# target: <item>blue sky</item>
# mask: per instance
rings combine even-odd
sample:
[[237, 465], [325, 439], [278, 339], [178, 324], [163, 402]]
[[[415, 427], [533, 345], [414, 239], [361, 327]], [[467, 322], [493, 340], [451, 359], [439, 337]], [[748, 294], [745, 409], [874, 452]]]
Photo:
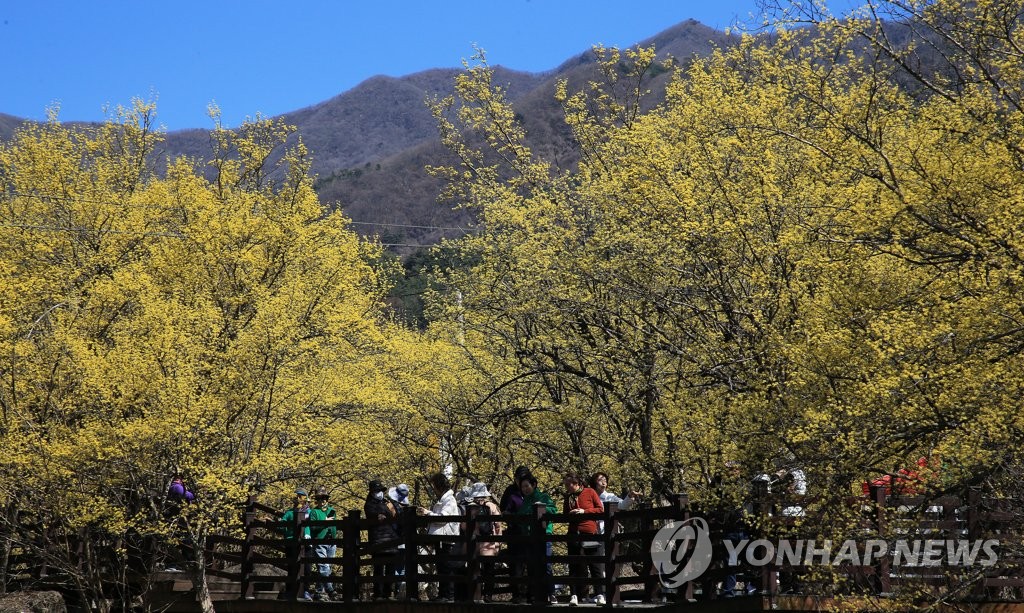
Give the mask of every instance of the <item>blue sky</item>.
[[621, 47], [631, 45], [691, 17], [718, 30], [749, 19], [756, 10], [757, 0], [614, 0], [541, 0], [329, 1], [140, 0], [52, 0], [45, 2], [2, 0], [0, 4], [0, 113], [42, 120], [48, 107], [59, 103], [61, 120], [102, 120], [104, 106], [128, 105], [132, 97], [157, 100], [157, 121], [169, 130], [212, 127], [205, 110], [212, 101], [220, 107], [228, 127], [257, 112], [271, 116], [313, 105], [343, 92], [376, 74], [400, 76], [435, 67], [456, 67], [473, 53], [474, 44], [486, 50], [489, 63], [527, 71], [545, 71], [597, 43]]

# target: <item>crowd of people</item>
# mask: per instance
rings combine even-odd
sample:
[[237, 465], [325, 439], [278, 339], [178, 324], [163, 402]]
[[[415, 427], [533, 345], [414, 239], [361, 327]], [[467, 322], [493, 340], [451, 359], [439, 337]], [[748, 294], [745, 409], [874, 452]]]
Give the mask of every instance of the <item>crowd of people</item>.
[[[435, 473], [424, 481], [431, 500], [429, 507], [412, 504], [409, 485], [401, 483], [390, 487], [378, 480], [369, 480], [363, 510], [364, 517], [373, 521], [366, 533], [371, 552], [383, 562], [373, 564], [372, 599], [394, 599], [403, 590], [404, 562], [403, 514], [414, 513], [420, 516], [454, 517], [467, 515], [468, 506], [475, 505], [478, 556], [483, 599], [488, 602], [496, 594], [497, 554], [504, 549], [508, 554], [508, 574], [517, 580], [525, 576], [526, 542], [514, 539], [493, 540], [490, 536], [529, 535], [532, 522], [494, 519], [503, 516], [531, 516], [539, 505], [549, 514], [559, 513], [559, 507], [526, 466], [519, 466], [499, 499], [482, 481], [456, 490], [445, 473]], [[609, 490], [609, 476], [599, 471], [586, 479], [572, 472], [563, 476], [562, 514], [598, 516], [591, 520], [583, 517], [568, 524], [568, 533], [581, 536], [567, 542], [567, 554], [583, 560], [570, 565], [570, 577], [594, 579], [592, 586], [570, 585], [569, 605], [590, 602], [603, 605], [606, 599], [600, 579], [605, 578], [604, 520], [605, 504], [615, 502], [620, 510], [629, 510], [641, 497], [633, 491], [620, 498]], [[756, 473], [752, 481], [738, 462], [730, 461], [709, 482], [720, 504], [710, 509], [709, 522], [727, 540], [737, 544], [750, 538], [746, 518], [757, 514], [753, 502], [775, 492], [792, 495], [788, 502], [770, 512], [785, 517], [804, 517], [803, 497], [807, 496], [807, 477], [802, 469], [782, 459], [776, 461], [773, 472]], [[331, 579], [338, 546], [322, 542], [337, 540], [337, 528], [329, 522], [338, 519], [327, 489], [321, 487], [311, 499], [305, 489], [295, 490], [294, 505], [278, 518], [288, 546], [287, 557], [295, 560], [304, 549], [317, 561], [307, 567], [307, 572], [318, 576], [301, 598], [311, 600], [337, 600], [341, 598]], [[168, 572], [192, 559], [192, 543], [181, 510], [196, 499], [179, 474], [168, 488], [165, 515], [171, 523], [172, 543]], [[428, 521], [425, 533], [441, 538], [433, 548], [438, 560], [434, 571], [440, 576], [455, 577], [464, 571], [464, 562], [458, 561], [460, 536], [467, 527], [466, 521]], [[915, 467], [863, 482], [863, 494], [868, 497], [871, 486], [884, 487], [886, 493], [915, 494], [940, 471], [922, 457]], [[740, 588], [741, 572], [727, 574], [718, 593], [724, 597], [757, 591], [757, 579], [748, 576]], [[468, 594], [458, 592], [466, 584], [445, 579], [437, 583], [436, 601], [467, 600]], [[525, 600], [530, 597], [524, 581], [512, 581], [513, 600]], [[751, 494], [729, 505], [728, 487]], [[291, 582], [284, 595], [297, 596], [297, 582]], [[549, 601], [556, 602], [555, 585], [549, 581]], [[546, 540], [546, 556], [552, 557], [552, 541]], [[799, 583], [791, 576], [789, 589], [797, 589]], [[552, 534], [554, 523], [546, 522], [547, 534]], [[545, 565], [548, 576], [553, 575], [550, 562]], [[313, 541], [307, 549], [304, 539]]]
[[[540, 487], [537, 479], [527, 467], [519, 466], [499, 499], [491, 493], [486, 483], [478, 482], [456, 491], [445, 473], [434, 473], [425, 481], [432, 498], [430, 506], [414, 506], [410, 500], [410, 487], [403, 483], [390, 487], [377, 480], [369, 481], [363, 511], [365, 517], [374, 521], [367, 529], [367, 543], [373, 554], [386, 561], [374, 565], [372, 599], [390, 599], [400, 595], [405, 570], [400, 553], [404, 547], [402, 514], [411, 513], [426, 517], [453, 517], [466, 515], [469, 504], [476, 505], [478, 543], [483, 599], [490, 602], [495, 594], [496, 557], [504, 546], [513, 561], [525, 553], [525, 544], [512, 540], [504, 543], [487, 538], [493, 535], [530, 534], [531, 522], [487, 519], [504, 515], [530, 516], [538, 505], [553, 515], [560, 511], [553, 498]], [[561, 512], [572, 515], [603, 515], [605, 503], [614, 502], [622, 509], [628, 509], [640, 496], [632, 491], [622, 499], [608, 490], [609, 476], [600, 471], [586, 480], [574, 473], [565, 474], [562, 481], [565, 490]], [[294, 505], [280, 517], [283, 535], [298, 548], [305, 539], [336, 539], [336, 529], [328, 524], [296, 524], [296, 513], [309, 520], [328, 520], [336, 517], [328, 491], [319, 489], [311, 506], [306, 489], [295, 491]], [[568, 532], [582, 537], [568, 544], [568, 554], [586, 558], [586, 562], [570, 565], [572, 577], [605, 578], [603, 541], [598, 537], [604, 530], [603, 521], [596, 518], [569, 523]], [[466, 527], [465, 521], [427, 522], [426, 534], [442, 537], [434, 547], [438, 556], [435, 572], [443, 577], [457, 576], [463, 572], [464, 563], [457, 560], [459, 536]], [[336, 554], [336, 547], [317, 542], [310, 552], [318, 561], [307, 570], [319, 576], [301, 596], [306, 600], [336, 600], [341, 597], [331, 581], [331, 560]], [[437, 582], [436, 601], [446, 602], [469, 598], [464, 583], [443, 579]], [[585, 602], [605, 604], [605, 596], [601, 583], [591, 586], [592, 594], [574, 585], [570, 586], [569, 605]], [[515, 601], [527, 602], [531, 597], [524, 582], [514, 583], [512, 596]], [[525, 577], [525, 562], [512, 562], [508, 573], [515, 578]], [[555, 586], [549, 583], [548, 600], [556, 602]], [[550, 558], [552, 545], [548, 540], [546, 554]], [[553, 569], [549, 562], [545, 570], [550, 577]], [[546, 530], [550, 535], [554, 524], [546, 523]], [[294, 525], [302, 525], [300, 534], [295, 534]], [[297, 590], [295, 585], [286, 589]]]

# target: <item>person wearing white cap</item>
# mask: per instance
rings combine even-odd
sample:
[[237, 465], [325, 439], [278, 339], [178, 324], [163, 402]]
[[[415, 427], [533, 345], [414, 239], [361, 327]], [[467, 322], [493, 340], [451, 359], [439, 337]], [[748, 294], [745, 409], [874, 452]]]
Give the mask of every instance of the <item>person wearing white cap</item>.
[[[403, 482], [398, 485], [390, 488], [388, 492], [388, 497], [394, 502], [398, 512], [398, 522], [396, 522], [396, 529], [399, 535], [402, 536], [402, 524], [401, 522], [402, 514], [409, 510], [410, 504], [409, 497], [410, 489], [408, 485]], [[405, 577], [405, 570], [404, 557], [399, 555], [399, 559], [394, 566], [394, 574], [398, 577]], [[405, 582], [401, 581], [396, 584], [395, 588], [396, 596], [400, 599], [404, 599], [405, 595]], [[403, 541], [396, 547], [403, 553], [406, 547]]]
[[[501, 542], [486, 540], [491, 536], [500, 536], [503, 532], [502, 523], [497, 521], [481, 521], [477, 522], [479, 539], [478, 546], [478, 555], [484, 558], [492, 558], [498, 554], [500, 550]], [[499, 516], [501, 513], [492, 495], [488, 490], [487, 485], [482, 482], [477, 482], [472, 486], [470, 497], [474, 503], [480, 507], [478, 517], [482, 519], [488, 516]], [[481, 575], [484, 581], [482, 593], [485, 603], [490, 601], [494, 591], [494, 577], [495, 561], [481, 560]]]
[[399, 505], [409, 505], [409, 497], [410, 489], [407, 484], [402, 483], [398, 485], [390, 488], [388, 494], [389, 498]]

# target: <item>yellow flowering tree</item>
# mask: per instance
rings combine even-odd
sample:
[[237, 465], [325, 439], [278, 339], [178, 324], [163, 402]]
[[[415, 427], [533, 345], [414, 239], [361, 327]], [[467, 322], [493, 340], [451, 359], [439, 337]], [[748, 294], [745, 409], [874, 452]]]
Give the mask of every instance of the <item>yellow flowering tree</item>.
[[[524, 132], [485, 63], [471, 68], [457, 84], [458, 97], [436, 105], [442, 134], [462, 165], [446, 170], [459, 201], [479, 212], [481, 232], [460, 242], [470, 268], [448, 272], [449, 300], [439, 319], [459, 322], [500, 346], [546, 407], [532, 434], [587, 460], [588, 467], [615, 466], [618, 476], [638, 474], [655, 493], [687, 489], [696, 498], [714, 500], [716, 475], [726, 460], [743, 461], [747, 479], [780, 465], [804, 468], [826, 519], [842, 530], [849, 520], [843, 500], [866, 479], [898, 472], [923, 458], [933, 476], [922, 488], [955, 493], [1020, 472], [1020, 287], [1020, 177], [1020, 3], [939, 2], [874, 2], [865, 17], [832, 18], [815, 10], [815, 29], [781, 29], [771, 37], [752, 37], [691, 65], [669, 85], [665, 102], [646, 113], [636, 113], [653, 50], [598, 50], [606, 81], [585, 92], [558, 92], [582, 157], [577, 168], [559, 169], [530, 152]], [[634, 84], [632, 96], [617, 97], [622, 81]], [[880, 21], [891, 14], [906, 20], [903, 26]]]
[[[219, 127], [212, 132], [218, 149], [210, 179], [188, 159], [173, 160], [160, 177], [147, 166], [158, 136], [151, 128], [152, 107], [140, 103], [96, 130], [67, 128], [55, 121], [25, 128], [0, 150], [0, 203], [5, 224], [0, 235], [0, 267], [3, 277], [1, 432], [5, 456], [0, 473], [0, 494], [10, 522], [4, 525], [6, 541], [31, 548], [31, 541], [18, 538], [18, 526], [39, 526], [57, 539], [34, 552], [68, 575], [85, 602], [110, 604], [110, 571], [120, 578], [116, 601], [131, 607], [129, 572], [150, 568], [159, 542], [192, 544], [194, 579], [208, 611], [202, 555], [206, 535], [238, 529], [238, 505], [250, 492], [348, 480], [359, 474], [355, 459], [379, 455], [379, 433], [365, 426], [367, 411], [383, 403], [395, 406], [397, 395], [372, 376], [387, 348], [388, 325], [382, 311], [383, 275], [368, 262], [380, 260], [375, 247], [359, 240], [339, 214], [326, 214], [312, 189], [302, 143], [289, 148], [274, 167], [266, 167], [271, 151], [283, 146], [290, 129], [277, 122], [258, 118], [233, 132]], [[175, 474], [183, 475], [197, 498], [172, 520], [165, 519], [167, 485]]]

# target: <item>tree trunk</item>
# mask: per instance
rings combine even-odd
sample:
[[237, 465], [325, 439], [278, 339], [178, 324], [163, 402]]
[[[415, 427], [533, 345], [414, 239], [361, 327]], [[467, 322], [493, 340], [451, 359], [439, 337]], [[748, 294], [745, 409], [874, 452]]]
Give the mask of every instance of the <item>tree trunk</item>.
[[194, 566], [191, 570], [191, 578], [194, 589], [196, 593], [196, 599], [202, 613], [216, 613], [211, 599], [206, 572], [205, 547], [205, 537], [196, 539], [193, 549], [193, 558]]
[[17, 517], [17, 511], [16, 507], [13, 503], [4, 508], [4, 515], [3, 524], [0, 528], [0, 565], [0, 595], [6, 594], [6, 588], [9, 562]]

